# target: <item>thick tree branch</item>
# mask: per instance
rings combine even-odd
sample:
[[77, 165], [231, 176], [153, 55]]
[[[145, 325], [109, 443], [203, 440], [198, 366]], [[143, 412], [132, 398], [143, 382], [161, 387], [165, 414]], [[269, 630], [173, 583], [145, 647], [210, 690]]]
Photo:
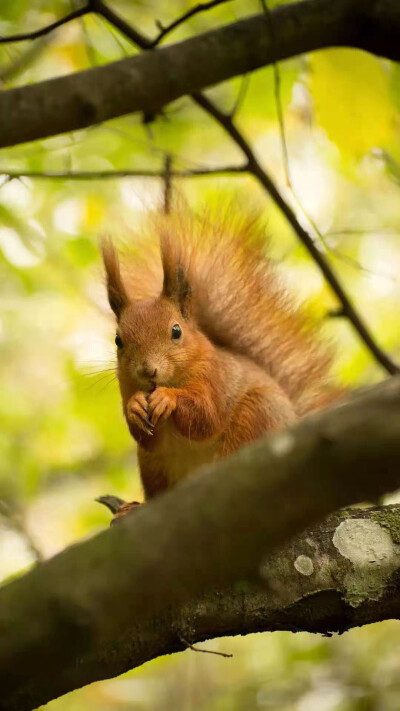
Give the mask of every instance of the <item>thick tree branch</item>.
[[[136, 637], [132, 637], [132, 628], [157, 625], [168, 638], [167, 651], [172, 649], [168, 624], [170, 608], [186, 603], [217, 587], [230, 585], [245, 578], [259, 579], [260, 572], [265, 576], [265, 555], [339, 507], [361, 500], [371, 500], [400, 484], [400, 378], [394, 378], [352, 398], [349, 402], [305, 421], [288, 432], [263, 440], [193, 477], [134, 513], [119, 525], [91, 540], [71, 548], [0, 590], [0, 687], [2, 691], [2, 708], [21, 711], [32, 708], [48, 700], [51, 678], [51, 694], [59, 694], [98, 678], [104, 673], [98, 660], [109, 661], [107, 674], [121, 672], [120, 655], [131, 654]], [[187, 630], [180, 630], [181, 637], [194, 641]], [[183, 645], [176, 641], [176, 650]]]
[[[345, 46], [362, 48], [395, 60], [400, 60], [400, 8], [396, 0], [323, 0], [306, 0], [277, 8], [270, 13], [274, 24], [274, 37], [272, 39], [268, 20], [263, 14], [234, 23], [171, 46], [75, 74], [9, 90], [0, 94], [0, 146], [12, 145], [86, 127], [129, 113], [138, 112], [155, 113], [164, 105], [184, 95], [189, 94], [238, 75], [246, 73], [276, 61], [325, 47]], [[144, 38], [136, 32], [139, 46], [148, 47], [148, 40], [140, 43]], [[100, 14], [105, 17], [105, 6], [103, 2]], [[95, 11], [99, 13], [97, 0]]]
[[[68, 678], [68, 688], [85, 683], [85, 674], [91, 681], [95, 664], [98, 678], [108, 678], [140, 665], [156, 657], [184, 650], [190, 644], [216, 637], [280, 630], [305, 631], [327, 635], [387, 619], [400, 619], [400, 506], [348, 510], [333, 515], [317, 528], [308, 530], [262, 563], [262, 581], [241, 581], [230, 588], [213, 591], [179, 607], [168, 608], [162, 616], [131, 621], [121, 637], [106, 648], [94, 649], [82, 659], [78, 669], [74, 668]], [[47, 699], [53, 693], [59, 693], [59, 679], [47, 689]], [[229, 641], [225, 647], [229, 652]]]
[[[230, 588], [211, 592], [179, 607], [168, 608], [162, 616], [131, 620], [120, 637], [105, 647], [94, 648], [82, 656], [78, 665], [64, 671], [62, 680], [53, 677], [47, 680], [46, 695], [40, 699], [46, 701], [62, 693], [93, 680], [94, 668], [97, 678], [108, 678], [140, 665], [159, 656], [176, 652], [205, 639], [277, 630], [305, 631], [329, 635], [335, 632], [341, 633], [353, 627], [393, 618], [400, 619], [400, 505], [367, 509], [351, 509], [333, 515], [317, 528], [309, 530], [263, 562], [261, 582], [242, 581]], [[2, 707], [6, 710], [16, 708], [13, 704]]]

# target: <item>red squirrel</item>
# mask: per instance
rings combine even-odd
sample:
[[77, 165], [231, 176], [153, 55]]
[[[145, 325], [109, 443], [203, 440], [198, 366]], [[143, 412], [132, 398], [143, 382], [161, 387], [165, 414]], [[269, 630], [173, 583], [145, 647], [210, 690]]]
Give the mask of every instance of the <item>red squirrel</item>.
[[[259, 437], [285, 428], [302, 416], [325, 405], [337, 395], [328, 378], [331, 356], [321, 344], [316, 329], [305, 315], [291, 303], [266, 252], [267, 239], [254, 220], [233, 217], [214, 222], [186, 212], [156, 219], [151, 239], [137, 257], [121, 261], [110, 239], [104, 240], [102, 247], [109, 303], [116, 317], [117, 372], [125, 417], [131, 434], [138, 444], [138, 460], [146, 501], [170, 488], [201, 465], [219, 460]], [[136, 506], [138, 502], [126, 503], [114, 497], [101, 497], [118, 519]]]

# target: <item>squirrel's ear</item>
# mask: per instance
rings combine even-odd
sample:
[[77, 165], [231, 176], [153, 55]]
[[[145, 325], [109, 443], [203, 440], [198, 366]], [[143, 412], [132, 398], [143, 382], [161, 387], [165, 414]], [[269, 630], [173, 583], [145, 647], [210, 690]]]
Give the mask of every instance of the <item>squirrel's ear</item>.
[[118, 320], [123, 309], [127, 305], [129, 301], [121, 276], [118, 254], [113, 245], [110, 238], [104, 238], [101, 243], [101, 248], [104, 266], [105, 267], [108, 298], [110, 306]]
[[174, 301], [180, 310], [185, 319], [190, 318], [191, 306], [191, 289], [186, 270], [181, 260], [179, 252], [174, 246], [168, 235], [163, 235], [161, 242], [161, 254], [163, 270], [163, 288], [162, 295]]

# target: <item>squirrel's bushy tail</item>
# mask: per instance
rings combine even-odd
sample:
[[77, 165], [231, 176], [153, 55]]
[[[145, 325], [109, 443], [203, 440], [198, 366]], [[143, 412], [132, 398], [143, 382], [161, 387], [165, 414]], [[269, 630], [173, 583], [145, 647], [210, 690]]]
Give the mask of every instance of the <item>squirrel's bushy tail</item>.
[[165, 260], [174, 263], [186, 273], [192, 290], [193, 314], [200, 328], [215, 344], [249, 357], [268, 372], [288, 394], [300, 415], [321, 407], [337, 397], [328, 377], [331, 360], [330, 349], [322, 345], [317, 329], [300, 309], [296, 308], [279, 279], [276, 269], [267, 256], [268, 239], [256, 219], [235, 215], [231, 209], [222, 217], [199, 216], [186, 209], [168, 217], [156, 216], [152, 221], [150, 237], [138, 243], [135, 249], [136, 255], [126, 263], [124, 281], [130, 297], [134, 299], [154, 298], [161, 293], [163, 280], [159, 243]]

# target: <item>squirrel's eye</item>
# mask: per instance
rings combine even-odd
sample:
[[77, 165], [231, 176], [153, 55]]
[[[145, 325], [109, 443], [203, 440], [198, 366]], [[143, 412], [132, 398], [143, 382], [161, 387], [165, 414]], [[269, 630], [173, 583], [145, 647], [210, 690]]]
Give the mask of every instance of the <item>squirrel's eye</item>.
[[115, 339], [115, 343], [118, 349], [122, 348], [123, 347], [123, 343], [121, 338], [119, 334], [116, 334]]
[[174, 324], [172, 328], [171, 337], [175, 340], [179, 339], [181, 337], [182, 333], [181, 326], [180, 328], [179, 324]]

